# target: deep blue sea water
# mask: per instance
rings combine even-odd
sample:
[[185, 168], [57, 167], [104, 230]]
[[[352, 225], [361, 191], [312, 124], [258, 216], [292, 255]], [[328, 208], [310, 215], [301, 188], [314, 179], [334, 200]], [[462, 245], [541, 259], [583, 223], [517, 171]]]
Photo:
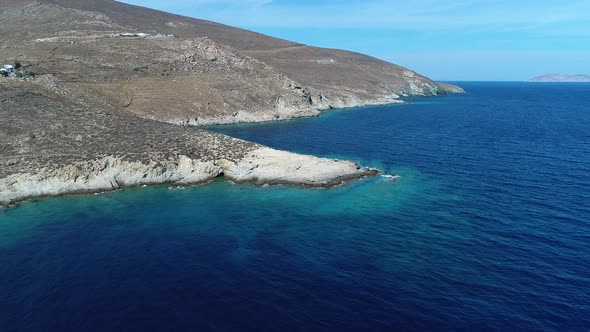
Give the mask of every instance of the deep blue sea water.
[[173, 190], [163, 187], [127, 190], [101, 195], [38, 200], [0, 211], [0, 332], [19, 331], [361, 331], [507, 330], [590, 331], [590, 84], [468, 83], [460, 83], [469, 93], [437, 98], [410, 99], [408, 104], [335, 111], [318, 118], [270, 124], [215, 127], [216, 131], [291, 151], [351, 159], [402, 177], [397, 183], [380, 177], [351, 182], [334, 189], [307, 189], [285, 186], [257, 187], [249, 185], [235, 185], [220, 179], [209, 185]]

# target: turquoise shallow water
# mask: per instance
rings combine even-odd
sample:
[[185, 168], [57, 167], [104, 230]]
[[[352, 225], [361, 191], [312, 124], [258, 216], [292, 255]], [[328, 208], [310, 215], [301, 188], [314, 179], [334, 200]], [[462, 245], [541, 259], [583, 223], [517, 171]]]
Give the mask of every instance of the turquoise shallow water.
[[322, 117], [273, 124], [218, 127], [214, 130], [284, 149], [318, 155], [351, 158], [402, 177], [397, 183], [380, 177], [351, 182], [334, 189], [307, 189], [285, 186], [260, 187], [232, 184], [220, 179], [208, 185], [172, 190], [166, 186], [122, 191], [99, 195], [39, 200], [0, 212], [0, 331], [209, 330], [351, 331], [432, 330], [588, 330], [590, 326], [590, 192], [590, 84], [463, 83], [468, 95], [410, 100], [410, 104], [331, 112]]

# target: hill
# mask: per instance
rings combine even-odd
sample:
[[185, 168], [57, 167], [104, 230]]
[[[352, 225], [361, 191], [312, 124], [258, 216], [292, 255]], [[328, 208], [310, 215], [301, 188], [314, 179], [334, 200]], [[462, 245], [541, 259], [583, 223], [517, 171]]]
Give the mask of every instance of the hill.
[[174, 123], [206, 124], [285, 119], [293, 117], [317, 115], [319, 110], [389, 102], [401, 95], [435, 95], [447, 93], [438, 84], [408, 69], [367, 56], [347, 51], [317, 48], [207, 21], [180, 16], [108, 0], [48, 0], [44, 1], [16, 0], [2, 0], [0, 12], [1, 42], [4, 46], [0, 58], [4, 62], [20, 61], [36, 74], [51, 75], [51, 89], [57, 86], [73, 100], [113, 111], [125, 111], [147, 118]]

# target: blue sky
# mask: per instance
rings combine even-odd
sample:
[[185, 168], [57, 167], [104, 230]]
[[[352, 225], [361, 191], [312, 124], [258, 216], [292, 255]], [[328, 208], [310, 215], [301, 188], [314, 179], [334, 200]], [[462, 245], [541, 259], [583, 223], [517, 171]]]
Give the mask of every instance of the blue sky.
[[223, 23], [311, 45], [346, 49], [368, 54], [408, 67], [437, 80], [524, 80], [537, 75], [548, 73], [590, 74], [590, 0], [423, 0], [253, 0], [123, 0], [125, 2]]

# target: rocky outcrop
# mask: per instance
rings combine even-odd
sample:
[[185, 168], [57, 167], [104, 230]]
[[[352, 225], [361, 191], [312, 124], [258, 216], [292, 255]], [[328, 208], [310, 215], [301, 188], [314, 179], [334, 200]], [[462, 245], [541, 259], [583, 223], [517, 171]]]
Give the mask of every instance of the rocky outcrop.
[[355, 162], [321, 158], [265, 148], [261, 148], [251, 152], [244, 158], [236, 162], [226, 160], [222, 161], [224, 176], [238, 183], [251, 182], [258, 184], [297, 184], [309, 186], [330, 186], [339, 184], [344, 180], [377, 174], [377, 171], [366, 168], [362, 168]]
[[32, 173], [16, 173], [0, 179], [0, 205], [7, 205], [24, 200], [39, 197], [111, 191], [121, 188], [170, 183], [177, 185], [186, 185], [203, 183], [221, 175], [238, 183], [251, 182], [257, 184], [293, 184], [311, 186], [332, 186], [342, 183], [342, 181], [376, 174], [376, 171], [364, 168], [353, 162], [320, 158], [264, 148], [258, 148], [239, 161], [226, 159], [205, 161], [184, 156], [162, 160], [151, 160], [145, 163], [140, 161], [129, 161], [120, 157], [110, 156], [94, 160], [78, 162], [56, 169], [41, 168]]
[[221, 172], [220, 167], [211, 162], [202, 162], [182, 156], [176, 160], [152, 161], [146, 164], [139, 162], [130, 162], [111, 156], [105, 158], [77, 163], [65, 166], [56, 170], [41, 169], [34, 173], [21, 173], [13, 174], [0, 180], [0, 204], [5, 204], [36, 197], [65, 195], [69, 194], [108, 191], [126, 187], [167, 183], [198, 183], [215, 177]]
[[445, 93], [446, 94], [460, 94], [465, 93], [465, 90], [458, 86], [453, 84], [439, 82], [437, 83], [441, 91]]

